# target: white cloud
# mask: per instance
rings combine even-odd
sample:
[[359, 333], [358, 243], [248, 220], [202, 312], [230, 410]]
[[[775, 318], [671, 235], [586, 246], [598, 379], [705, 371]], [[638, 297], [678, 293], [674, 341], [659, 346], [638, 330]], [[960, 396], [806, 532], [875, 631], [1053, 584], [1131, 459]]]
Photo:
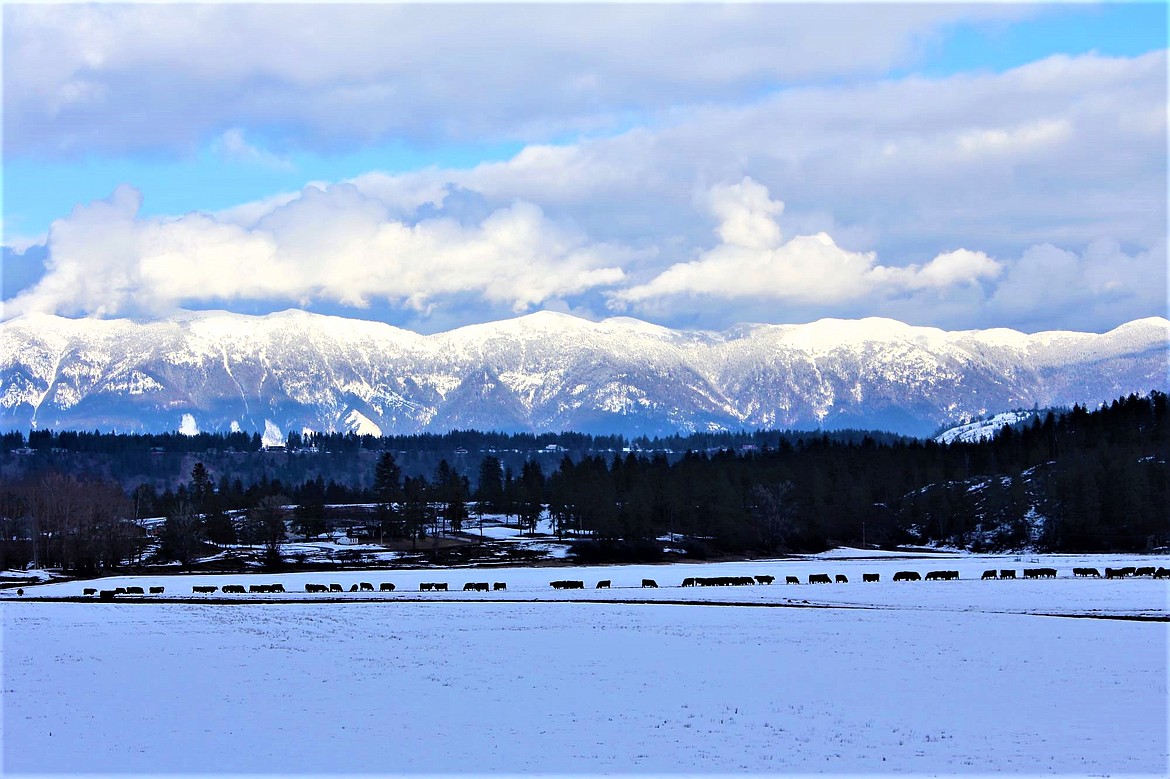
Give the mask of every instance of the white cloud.
[[623, 249], [590, 241], [571, 225], [550, 221], [536, 205], [520, 201], [495, 210], [477, 224], [466, 224], [444, 216], [407, 223], [390, 218], [383, 204], [344, 184], [324, 189], [310, 186], [289, 202], [277, 201], [249, 227], [197, 212], [176, 218], [140, 217], [141, 193], [123, 185], [108, 199], [77, 207], [70, 216], [52, 223], [48, 239], [50, 258], [45, 278], [10, 302], [5, 313], [15, 315], [30, 310], [109, 316], [130, 313], [162, 313], [184, 304], [245, 300], [324, 301], [363, 307], [378, 299], [421, 312], [464, 293], [519, 311], [562, 297], [621, 282]]
[[938, 289], [961, 284], [972, 284], [999, 274], [1000, 264], [981, 253], [961, 250], [939, 255], [924, 266], [889, 267], [876, 264], [876, 253], [848, 251], [838, 246], [827, 233], [795, 237], [782, 243], [780, 227], [775, 217], [783, 211], [783, 203], [771, 200], [766, 189], [748, 177], [737, 185], [712, 187], [708, 203], [712, 212], [720, 221], [716, 230], [722, 242], [691, 262], [675, 264], [649, 281], [614, 293], [614, 306], [651, 301], [653, 307], [666, 296], [709, 297], [728, 299], [750, 298], [803, 303], [837, 304], [870, 296], [887, 296], [920, 289]]
[[294, 166], [288, 158], [265, 150], [249, 142], [245, 139], [243, 131], [239, 128], [231, 128], [223, 133], [213, 145], [213, 150], [225, 159], [243, 164], [282, 170], [292, 170]]
[[361, 4], [357, 5], [253, 4], [102, 4], [61, 6], [9, 5], [4, 10], [5, 119], [8, 154], [32, 150], [48, 154], [117, 149], [184, 149], [229, 127], [280, 126], [300, 145], [316, 147], [381, 138], [434, 140], [497, 138], [541, 140], [569, 131], [613, 129], [634, 114], [686, 103], [751, 95], [775, 84], [880, 73], [908, 62], [948, 25], [963, 20], [1018, 18], [1043, 12], [1033, 8], [999, 5], [911, 4], [897, 7], [861, 5], [843, 15], [835, 6], [818, 4], [632, 5]]

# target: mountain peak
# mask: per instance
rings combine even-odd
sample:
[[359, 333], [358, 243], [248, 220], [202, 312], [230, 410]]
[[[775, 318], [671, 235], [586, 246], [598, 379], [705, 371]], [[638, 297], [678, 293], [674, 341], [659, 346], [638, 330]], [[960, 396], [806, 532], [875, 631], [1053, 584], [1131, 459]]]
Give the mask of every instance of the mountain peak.
[[859, 320], [823, 319], [805, 325], [745, 325], [722, 332], [674, 330], [623, 316], [597, 322], [550, 310], [425, 336], [384, 324], [292, 310], [259, 317], [223, 312], [191, 312], [153, 323], [25, 315], [0, 324], [0, 429], [37, 427], [171, 431], [189, 414], [201, 430], [247, 429], [380, 430], [388, 434], [446, 430], [454, 426], [653, 435], [704, 429], [855, 427], [926, 435], [946, 423], [1010, 409], [1101, 402], [1125, 394], [1166, 388], [1170, 324], [1158, 316], [1133, 322], [1102, 335], [1087, 333], [1024, 334], [1011, 330], [949, 332], [876, 317]]

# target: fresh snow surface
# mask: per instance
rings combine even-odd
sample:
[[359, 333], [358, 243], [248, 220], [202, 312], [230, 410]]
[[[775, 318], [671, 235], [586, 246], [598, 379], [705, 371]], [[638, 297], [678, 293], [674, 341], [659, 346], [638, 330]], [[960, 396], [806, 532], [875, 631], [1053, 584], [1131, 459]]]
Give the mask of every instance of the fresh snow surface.
[[[852, 548], [796, 559], [694, 564], [320, 572], [307, 574], [120, 577], [26, 587], [23, 599], [3, 591], [3, 770], [5, 774], [533, 774], [968, 774], [1166, 775], [1168, 623], [1082, 617], [1167, 617], [1169, 588], [1165, 581], [1072, 579], [1073, 566], [1170, 565], [1169, 556], [887, 554]], [[36, 598], [80, 595], [82, 588], [112, 586], [165, 584], [157, 603], [52, 602]], [[240, 605], [186, 603], [192, 584], [264, 583], [282, 581], [289, 595], [226, 596]], [[679, 588], [685, 576], [798, 575], [801, 585]], [[307, 596], [305, 582], [350, 583], [395, 581], [395, 593]], [[980, 581], [982, 570], [1056, 567], [1056, 580]], [[960, 581], [893, 583], [897, 570], [959, 570]], [[462, 593], [468, 581], [508, 582], [504, 592]], [[807, 585], [812, 573], [847, 574], [848, 584]], [[584, 579], [586, 591], [551, 590], [555, 579]], [[448, 581], [448, 593], [419, 593], [419, 582]], [[881, 573], [880, 583], [861, 584], [864, 572]], [[593, 588], [598, 579], [611, 579], [611, 590]], [[642, 589], [643, 578], [656, 579], [658, 589]]]
[[948, 444], [956, 442], [974, 443], [993, 438], [1006, 425], [1013, 425], [1031, 418], [1035, 412], [1029, 411], [1011, 411], [997, 414], [990, 418], [969, 423], [951, 428], [936, 436], [935, 442]]

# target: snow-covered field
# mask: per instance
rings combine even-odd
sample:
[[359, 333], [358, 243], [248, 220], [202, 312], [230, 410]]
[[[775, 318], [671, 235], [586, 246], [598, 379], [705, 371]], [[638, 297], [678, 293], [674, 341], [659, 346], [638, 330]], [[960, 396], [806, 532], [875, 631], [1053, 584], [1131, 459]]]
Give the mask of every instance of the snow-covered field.
[[[1167, 759], [1167, 654], [1170, 622], [1071, 616], [1167, 617], [1169, 584], [1153, 579], [1093, 580], [1071, 578], [1072, 566], [1168, 565], [1166, 558], [941, 556], [854, 558], [841, 551], [823, 558], [694, 565], [412, 570], [293, 575], [133, 577], [30, 587], [23, 598], [3, 595], [3, 773], [224, 773], [663, 773], [1166, 774]], [[300, 602], [278, 603], [279, 596], [233, 596], [241, 605], [183, 603], [194, 583], [251, 583], [281, 581]], [[157, 603], [70, 603], [34, 600], [135, 583], [167, 585]], [[680, 588], [685, 576], [799, 575], [802, 585]], [[305, 596], [304, 582], [395, 581], [395, 593]], [[1059, 579], [980, 582], [983, 569], [1057, 567]], [[960, 570], [960, 581], [892, 583], [894, 570]], [[507, 581], [507, 592], [463, 593], [465, 581]], [[808, 585], [810, 573], [845, 574], [849, 584]], [[454, 592], [419, 593], [418, 582], [448, 581]], [[586, 591], [551, 590], [555, 579], [582, 579]], [[882, 573], [877, 584], [861, 584], [862, 572]], [[641, 589], [641, 578], [655, 578], [659, 589]], [[611, 590], [592, 587], [608, 577]]]

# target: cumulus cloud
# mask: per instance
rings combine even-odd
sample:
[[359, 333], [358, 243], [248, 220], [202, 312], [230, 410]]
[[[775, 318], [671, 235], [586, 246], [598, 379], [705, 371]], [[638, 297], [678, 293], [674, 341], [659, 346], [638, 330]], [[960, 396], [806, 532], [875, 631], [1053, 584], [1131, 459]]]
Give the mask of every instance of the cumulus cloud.
[[495, 210], [477, 224], [466, 224], [442, 215], [410, 223], [390, 218], [384, 205], [347, 184], [328, 188], [308, 187], [291, 201], [277, 201], [249, 227], [197, 212], [172, 219], [140, 216], [141, 194], [130, 186], [119, 187], [110, 198], [81, 206], [49, 228], [47, 272], [40, 282], [8, 303], [7, 314], [34, 310], [103, 316], [133, 313], [164, 313], [182, 305], [212, 301], [281, 300], [304, 304], [320, 300], [361, 307], [379, 299], [422, 312], [456, 295], [469, 294], [519, 312], [557, 298], [621, 282], [622, 249], [590, 241], [571, 225], [552, 222], [535, 204], [519, 201]]
[[709, 199], [710, 211], [719, 219], [716, 231], [722, 242], [690, 262], [675, 264], [647, 282], [621, 290], [613, 295], [614, 306], [633, 305], [649, 300], [658, 304], [667, 296], [710, 297], [725, 299], [753, 298], [795, 302], [835, 304], [875, 295], [886, 296], [906, 291], [974, 283], [997, 276], [1002, 266], [982, 253], [962, 250], [941, 254], [923, 266], [890, 267], [876, 264], [876, 253], [843, 250], [826, 232], [783, 241], [777, 217], [783, 210], [783, 204], [770, 198], [766, 188], [747, 177], [736, 185], [712, 187]]

